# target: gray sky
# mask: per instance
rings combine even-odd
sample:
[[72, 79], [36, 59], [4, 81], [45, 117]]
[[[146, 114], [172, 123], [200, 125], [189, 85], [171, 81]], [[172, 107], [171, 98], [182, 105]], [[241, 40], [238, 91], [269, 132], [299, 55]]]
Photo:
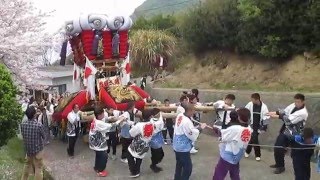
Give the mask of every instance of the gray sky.
[[47, 31], [51, 33], [55, 32], [63, 25], [66, 20], [70, 20], [80, 15], [80, 13], [101, 13], [109, 15], [121, 15], [128, 16], [132, 14], [135, 8], [142, 4], [146, 0], [29, 0], [34, 2], [35, 7], [44, 11], [49, 12], [54, 11], [51, 17], [47, 19]]

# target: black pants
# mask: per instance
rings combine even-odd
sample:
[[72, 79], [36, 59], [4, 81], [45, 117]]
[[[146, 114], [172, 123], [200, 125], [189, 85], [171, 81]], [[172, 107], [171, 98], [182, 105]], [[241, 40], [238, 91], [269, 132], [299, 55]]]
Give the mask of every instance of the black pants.
[[176, 158], [176, 164], [174, 180], [189, 180], [189, 178], [192, 172], [192, 163], [190, 155], [190, 152], [175, 152]]
[[128, 155], [129, 154], [131, 154], [128, 152], [128, 148], [132, 141], [132, 139], [130, 138], [121, 138], [122, 150], [121, 159], [126, 159]]
[[77, 139], [77, 135], [75, 136], [68, 136], [68, 147], [67, 151], [69, 156], [74, 156], [74, 149]]
[[161, 162], [164, 156], [164, 152], [162, 148], [163, 147], [156, 149], [151, 148], [151, 161], [153, 166], [156, 165]]
[[117, 140], [118, 142], [116, 132], [110, 132], [108, 133], [109, 137], [108, 142], [107, 140], [108, 148], [107, 153], [109, 154], [111, 150], [111, 146], [112, 148], [112, 154], [115, 155], [116, 155], [116, 152]]
[[[251, 136], [251, 140], [250, 140], [249, 144], [259, 144], [259, 140], [258, 138], [259, 134], [257, 130], [254, 130]], [[256, 158], [257, 157], [261, 157], [261, 153], [260, 146], [253, 146]], [[250, 154], [252, 149], [252, 145], [248, 145], [246, 151], [247, 154]]]
[[[285, 158], [286, 149], [282, 148], [274, 148], [274, 155], [275, 163], [276, 167], [281, 168], [279, 167], [284, 167], [285, 165], [284, 156]], [[281, 133], [280, 133], [277, 138], [275, 143], [275, 147], [276, 146], [288, 147], [289, 143], [289, 141], [285, 135]]]
[[311, 175], [310, 163], [310, 159], [303, 157], [292, 157], [293, 167], [294, 168], [295, 180], [310, 180]]
[[133, 157], [129, 151], [127, 157], [129, 168], [131, 175], [135, 175], [140, 174], [140, 168], [142, 161], [142, 159]]
[[95, 161], [94, 170], [98, 172], [101, 172], [105, 170], [107, 162], [108, 157], [106, 152], [104, 151], [94, 151], [96, 152]]
[[165, 127], [168, 129], [162, 131], [164, 139], [165, 139], [165, 142], [167, 142], [167, 131], [169, 134], [169, 136], [172, 141], [173, 139], [173, 134], [174, 130], [173, 125]]

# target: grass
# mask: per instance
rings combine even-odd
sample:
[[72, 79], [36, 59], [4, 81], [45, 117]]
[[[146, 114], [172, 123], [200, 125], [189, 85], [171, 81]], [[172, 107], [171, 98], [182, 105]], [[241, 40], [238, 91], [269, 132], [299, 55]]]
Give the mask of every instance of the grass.
[[[15, 137], [10, 140], [9, 140], [8, 144], [0, 148], [0, 179], [11, 180], [13, 180], [20, 179], [22, 174], [24, 163], [25, 154], [22, 140], [17, 137]], [[53, 179], [47, 171], [44, 171], [44, 179], [49, 180]], [[31, 179], [35, 179], [32, 177], [28, 178]]]

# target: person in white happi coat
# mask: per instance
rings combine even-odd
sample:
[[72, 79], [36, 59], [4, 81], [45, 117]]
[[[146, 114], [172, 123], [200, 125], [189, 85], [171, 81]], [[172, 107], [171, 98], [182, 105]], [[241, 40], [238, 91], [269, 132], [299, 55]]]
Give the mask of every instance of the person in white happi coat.
[[227, 94], [224, 100], [219, 100], [213, 103], [212, 103], [216, 110], [217, 114], [217, 118], [215, 121], [215, 126], [223, 129], [226, 128], [227, 125], [230, 121], [230, 112], [233, 110], [235, 110], [235, 105], [233, 104], [235, 99], [235, 95], [231, 94]]
[[[275, 145], [276, 146], [280, 146], [287, 147], [289, 143], [288, 136], [289, 135], [299, 135], [301, 134], [308, 116], [308, 112], [305, 106], [305, 96], [299, 93], [294, 96], [294, 103], [291, 104], [284, 109], [285, 110], [281, 110], [274, 112], [269, 112], [268, 115], [273, 118], [277, 118], [281, 119], [284, 123], [276, 140]], [[284, 172], [285, 170], [285, 164], [284, 159], [286, 151], [286, 149], [284, 148], [274, 148], [274, 152], [275, 164], [270, 166], [271, 168], [275, 168], [274, 174], [280, 174]]]
[[67, 119], [68, 120], [67, 125], [68, 146], [67, 152], [70, 157], [73, 157], [74, 155], [74, 149], [77, 138], [81, 127], [79, 112], [79, 106], [78, 104], [74, 104], [73, 106], [73, 110], [68, 114]]
[[126, 118], [119, 118], [117, 121], [110, 123], [105, 122], [105, 114], [103, 108], [99, 107], [95, 107], [94, 110], [95, 119], [91, 122], [89, 136], [89, 145], [90, 149], [94, 150], [96, 154], [95, 158], [95, 162], [94, 169], [99, 177], [104, 177], [108, 175], [108, 172], [105, 170], [107, 162], [108, 156], [106, 151], [108, 150], [108, 133], [113, 127], [117, 126], [120, 122], [124, 120]]
[[194, 126], [191, 120], [191, 118], [195, 112], [195, 108], [193, 104], [187, 103], [185, 106], [185, 113], [179, 113], [175, 121], [174, 133], [173, 144], [173, 148], [175, 152], [176, 159], [175, 180], [188, 180], [192, 172], [192, 163], [190, 155], [190, 152], [193, 146], [193, 142], [197, 139], [200, 132], [200, 130], [204, 129], [207, 125], [204, 123], [200, 123], [200, 127], [196, 128]]
[[[251, 96], [251, 101], [244, 107], [247, 108], [250, 112], [250, 125], [253, 130], [249, 144], [259, 144], [259, 140], [258, 137], [261, 132], [266, 131], [268, 123], [269, 118], [271, 118], [266, 114], [269, 112], [267, 107], [265, 103], [262, 102], [260, 98], [260, 94], [254, 92]], [[260, 161], [261, 159], [261, 153], [260, 146], [256, 146], [248, 145], [246, 150], [245, 157], [248, 158], [250, 153], [253, 147], [254, 149], [256, 161]]]
[[154, 110], [144, 110], [142, 113], [142, 117], [141, 121], [136, 123], [129, 131], [130, 135], [133, 139], [128, 149], [129, 152], [127, 157], [128, 161], [129, 169], [131, 174], [130, 177], [134, 178], [140, 176], [140, 167], [143, 159], [149, 150], [150, 148], [150, 142], [153, 136], [159, 132], [161, 132], [162, 129], [164, 125], [163, 119], [160, 113], [160, 117], [158, 121], [154, 122], [150, 121], [154, 114]]

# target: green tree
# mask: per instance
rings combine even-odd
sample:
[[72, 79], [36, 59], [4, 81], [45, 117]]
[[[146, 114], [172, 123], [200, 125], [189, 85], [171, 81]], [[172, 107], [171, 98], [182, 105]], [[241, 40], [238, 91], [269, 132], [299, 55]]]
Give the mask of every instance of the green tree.
[[287, 57], [296, 53], [301, 53], [305, 49], [310, 48], [310, 40], [311, 36], [309, 34], [311, 22], [307, 15], [308, 10], [310, 7], [309, 1], [303, 1], [295, 0], [291, 1], [285, 0], [271, 1], [249, 0], [239, 0], [238, 10], [241, 12], [238, 37], [238, 46], [240, 50], [268, 57]]
[[8, 140], [16, 135], [16, 131], [18, 128], [18, 123], [21, 121], [22, 117], [22, 112], [21, 107], [16, 100], [17, 89], [13, 83], [12, 78], [11, 80], [11, 75], [7, 69], [0, 63], [0, 147], [4, 145], [8, 142]]
[[184, 39], [197, 51], [202, 51], [207, 50], [218, 47], [226, 48], [224, 47], [232, 48], [235, 43], [235, 39], [237, 32], [238, 21], [239, 13], [237, 9], [237, 2], [233, 0], [210, 0], [212, 1], [207, 1], [202, 5], [198, 7], [187, 13], [181, 26], [181, 32]]
[[152, 30], [150, 29], [157, 30], [167, 30], [170, 32], [174, 33], [175, 31], [175, 27], [176, 21], [175, 16], [171, 15], [164, 15], [161, 14], [153, 16], [151, 18], [147, 19], [144, 17], [139, 17], [134, 23], [133, 30]]

